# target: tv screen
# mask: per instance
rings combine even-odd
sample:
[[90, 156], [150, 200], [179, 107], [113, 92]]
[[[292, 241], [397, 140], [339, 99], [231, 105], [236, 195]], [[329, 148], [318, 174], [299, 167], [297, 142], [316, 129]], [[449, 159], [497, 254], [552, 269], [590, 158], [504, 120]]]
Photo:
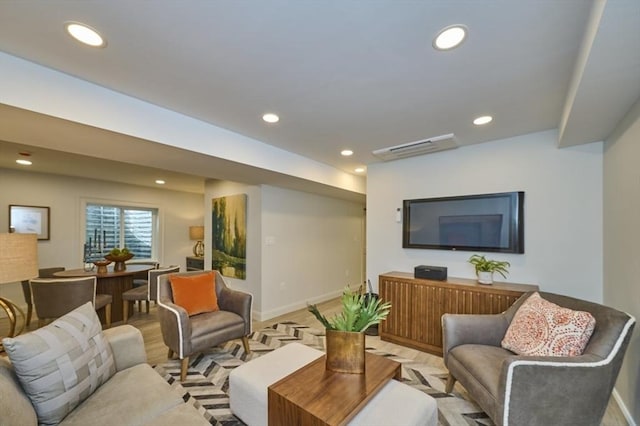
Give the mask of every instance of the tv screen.
[[513, 253], [524, 253], [524, 192], [508, 192], [502, 193], [406, 200], [403, 203], [403, 248], [410, 248], [477, 251]]

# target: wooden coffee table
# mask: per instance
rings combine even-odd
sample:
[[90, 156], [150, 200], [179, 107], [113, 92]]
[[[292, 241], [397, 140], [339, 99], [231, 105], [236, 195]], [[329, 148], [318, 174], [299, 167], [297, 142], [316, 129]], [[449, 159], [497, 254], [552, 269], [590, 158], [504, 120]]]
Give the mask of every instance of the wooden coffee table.
[[390, 379], [401, 379], [401, 363], [373, 354], [365, 353], [365, 374], [350, 374], [327, 371], [325, 367], [326, 356], [321, 357], [268, 387], [268, 417], [269, 425], [344, 425], [355, 416], [358, 412]]

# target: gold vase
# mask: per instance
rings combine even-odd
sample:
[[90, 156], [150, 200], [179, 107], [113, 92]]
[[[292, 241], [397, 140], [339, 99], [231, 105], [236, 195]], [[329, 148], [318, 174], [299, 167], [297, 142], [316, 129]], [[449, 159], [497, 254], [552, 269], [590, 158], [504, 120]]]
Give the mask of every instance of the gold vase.
[[351, 332], [331, 330], [326, 330], [326, 369], [330, 371], [341, 373], [364, 374], [365, 370], [365, 332]]

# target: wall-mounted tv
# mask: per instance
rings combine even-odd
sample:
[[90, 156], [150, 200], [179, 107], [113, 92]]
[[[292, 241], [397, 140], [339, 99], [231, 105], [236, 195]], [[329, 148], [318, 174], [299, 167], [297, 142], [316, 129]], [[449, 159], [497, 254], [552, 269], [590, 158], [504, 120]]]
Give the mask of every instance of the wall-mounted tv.
[[500, 193], [420, 199], [403, 200], [403, 248], [410, 248], [517, 253], [524, 253], [524, 192], [508, 192]]

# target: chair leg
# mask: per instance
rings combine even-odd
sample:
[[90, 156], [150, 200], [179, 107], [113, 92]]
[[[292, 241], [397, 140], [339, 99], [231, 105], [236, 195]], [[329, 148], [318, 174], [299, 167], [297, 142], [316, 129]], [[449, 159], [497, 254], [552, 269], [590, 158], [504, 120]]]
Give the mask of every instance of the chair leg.
[[445, 389], [445, 393], [449, 394], [450, 393], [452, 392], [454, 385], [455, 385], [456, 379], [451, 373], [449, 373], [446, 384]]
[[112, 306], [112, 304], [110, 303], [105, 306], [105, 316], [106, 328], [110, 328], [111, 326], [111, 318], [112, 310], [111, 312]]
[[146, 314], [149, 314], [149, 305], [150, 305], [148, 300], [145, 301], [145, 306]]
[[250, 354], [251, 352], [248, 339], [247, 336], [243, 336], [242, 339], [244, 350], [246, 354]]
[[181, 360], [181, 367], [180, 378], [181, 382], [184, 382], [186, 379], [189, 361], [189, 357], [186, 357]]
[[129, 308], [130, 302], [126, 300], [123, 300], [123, 322], [126, 323], [127, 323], [129, 315]]
[[33, 311], [33, 306], [32, 304], [28, 304], [27, 309], [26, 323], [26, 327], [30, 327], [29, 326], [31, 322]]
[[168, 359], [173, 359], [174, 355], [174, 353], [172, 349], [170, 347], [168, 350], [168, 356], [167, 354]]

